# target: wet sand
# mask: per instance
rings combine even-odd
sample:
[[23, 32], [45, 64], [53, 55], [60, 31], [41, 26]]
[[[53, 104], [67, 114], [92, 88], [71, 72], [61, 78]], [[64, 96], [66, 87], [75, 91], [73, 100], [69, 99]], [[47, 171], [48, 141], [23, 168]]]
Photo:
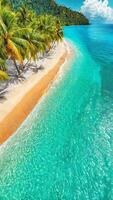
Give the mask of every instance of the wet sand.
[[43, 95], [48, 89], [55, 78], [59, 70], [62, 65], [69, 57], [69, 51], [70, 47], [68, 43], [66, 42], [62, 42], [62, 43], [58, 45], [56, 52], [52, 58], [51, 59], [47, 59], [45, 63], [45, 68], [42, 73], [32, 75], [31, 77], [22, 84], [14, 88], [14, 90], [10, 91], [8, 95], [7, 96], [7, 100], [0, 105], [0, 144], [2, 144], [11, 136], [12, 136], [26, 118], [33, 109]]

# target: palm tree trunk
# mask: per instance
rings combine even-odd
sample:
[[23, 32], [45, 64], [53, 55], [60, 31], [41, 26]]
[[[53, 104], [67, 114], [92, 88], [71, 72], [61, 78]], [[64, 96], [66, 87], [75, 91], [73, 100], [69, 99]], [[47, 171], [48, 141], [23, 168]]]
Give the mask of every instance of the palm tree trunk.
[[29, 60], [23, 65], [23, 69], [29, 64]]
[[20, 71], [15, 60], [13, 60], [15, 67], [18, 73], [18, 75], [20, 75]]

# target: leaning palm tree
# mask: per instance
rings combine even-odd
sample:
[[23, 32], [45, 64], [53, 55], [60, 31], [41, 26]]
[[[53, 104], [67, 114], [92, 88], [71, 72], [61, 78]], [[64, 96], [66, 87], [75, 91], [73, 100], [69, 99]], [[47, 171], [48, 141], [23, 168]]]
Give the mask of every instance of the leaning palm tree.
[[[24, 7], [20, 9], [20, 10], [17, 14], [10, 9], [10, 8], [5, 6], [5, 7], [0, 4], [0, 46], [2, 50], [0, 54], [0, 58], [4, 61], [1, 67], [5, 66], [5, 62], [7, 59], [11, 59], [13, 61], [19, 75], [20, 73], [20, 69], [23, 69], [24, 64], [24, 60], [35, 60], [37, 59], [37, 55], [38, 53], [42, 53], [45, 51], [49, 51], [52, 46], [53, 43], [62, 39], [63, 34], [60, 22], [57, 18], [50, 15], [46, 15], [38, 16]], [[1, 3], [2, 0], [0, 0]]]
[[[0, 9], [0, 40], [1, 40], [3, 44], [8, 57], [8, 58], [12, 59], [16, 68], [18, 72], [19, 75], [20, 73], [20, 71], [17, 65], [17, 61], [20, 64], [24, 63], [23, 62], [22, 48], [23, 48], [27, 49], [28, 47], [27, 41], [26, 40], [22, 38], [22, 34], [26, 31], [24, 28], [20, 30], [20, 29], [17, 24], [16, 18], [16, 14], [13, 12], [8, 8], [4, 7], [5, 8]], [[21, 35], [20, 33], [21, 30]]]
[[37, 18], [37, 22], [36, 27], [37, 27], [37, 31], [41, 31], [40, 32], [42, 35], [48, 48], [49, 49], [50, 49], [53, 42], [61, 40], [63, 38], [63, 34], [62, 27], [60, 22], [56, 17], [49, 15], [42, 15]]
[[56, 18], [55, 23], [55, 32], [56, 38], [55, 36], [56, 40], [57, 41], [61, 41], [63, 38], [63, 32], [62, 25], [59, 19]]
[[39, 30], [41, 34], [45, 34], [45, 39], [47, 43], [47, 40], [50, 44], [54, 39], [54, 22], [53, 18], [54, 18], [52, 15], [52, 19], [50, 15], [43, 15], [37, 18], [37, 30]]

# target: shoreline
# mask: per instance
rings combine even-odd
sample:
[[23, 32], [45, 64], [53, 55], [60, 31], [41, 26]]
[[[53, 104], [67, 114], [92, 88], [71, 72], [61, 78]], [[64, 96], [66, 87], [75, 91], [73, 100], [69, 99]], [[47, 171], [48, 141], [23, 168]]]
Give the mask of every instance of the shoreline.
[[47, 65], [47, 69], [45, 69], [41, 72], [36, 74], [31, 75], [24, 83], [20, 84], [17, 85], [14, 89], [15, 90], [10, 91], [7, 97], [8, 99], [2, 103], [1, 102], [0, 109], [0, 145], [1, 145], [10, 137], [11, 137], [24, 121], [27, 117], [32, 111], [33, 109], [40, 100], [41, 98], [49, 88], [56, 77], [61, 67], [70, 56], [71, 54], [71, 48], [68, 42], [66, 41], [61, 42], [63, 43], [58, 44], [56, 51], [56, 53], [51, 59], [47, 58], [45, 64], [45, 68]]

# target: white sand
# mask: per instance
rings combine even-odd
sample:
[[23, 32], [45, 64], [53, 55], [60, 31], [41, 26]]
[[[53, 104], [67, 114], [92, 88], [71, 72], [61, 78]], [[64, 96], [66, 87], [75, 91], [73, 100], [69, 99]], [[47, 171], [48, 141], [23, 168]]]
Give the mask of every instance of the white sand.
[[[40, 81], [45, 74], [46, 74], [56, 65], [60, 58], [66, 51], [66, 49], [68, 53], [70, 48], [68, 42], [64, 41], [61, 43], [59, 43], [55, 50], [52, 50], [51, 54], [48, 58], [44, 58], [42, 64], [44, 68], [43, 70], [40, 70], [36, 73], [32, 73], [29, 78], [24, 81], [21, 83], [14, 85], [11, 86], [5, 96], [7, 98], [1, 103], [0, 104], [0, 122], [2, 122], [2, 121], [13, 109], [22, 99], [28, 92], [29, 91], [36, 85], [38, 81]], [[39, 64], [40, 66], [40, 62], [39, 60]]]

